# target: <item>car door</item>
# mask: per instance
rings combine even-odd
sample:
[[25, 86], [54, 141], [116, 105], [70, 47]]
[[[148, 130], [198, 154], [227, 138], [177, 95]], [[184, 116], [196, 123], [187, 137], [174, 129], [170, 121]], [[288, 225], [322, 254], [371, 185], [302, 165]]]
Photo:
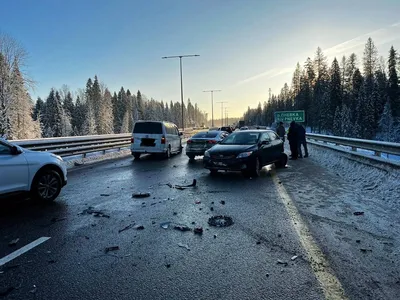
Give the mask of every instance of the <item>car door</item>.
[[273, 159], [276, 160], [280, 158], [281, 154], [283, 151], [283, 142], [279, 136], [274, 132], [270, 131], [269, 134], [271, 138], [271, 143], [273, 150]]
[[0, 141], [0, 168], [1, 172], [0, 181], [0, 194], [2, 194], [20, 191], [26, 191], [29, 186], [29, 171], [27, 162], [23, 153], [17, 154], [12, 154], [11, 146], [7, 144]]
[[271, 139], [267, 132], [265, 132], [261, 134], [259, 141], [259, 149], [261, 157], [262, 157], [263, 165], [265, 165], [269, 162], [271, 161], [272, 149]]
[[179, 129], [175, 126], [174, 125], [174, 129], [175, 141], [176, 150], [178, 153], [181, 149], [181, 138], [179, 134]]

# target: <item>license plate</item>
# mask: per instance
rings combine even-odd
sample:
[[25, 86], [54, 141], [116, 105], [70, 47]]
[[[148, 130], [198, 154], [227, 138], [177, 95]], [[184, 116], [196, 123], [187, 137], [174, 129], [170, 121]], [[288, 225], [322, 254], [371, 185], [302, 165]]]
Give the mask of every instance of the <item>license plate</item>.
[[224, 163], [220, 162], [214, 162], [215, 165], [224, 167], [228, 166]]

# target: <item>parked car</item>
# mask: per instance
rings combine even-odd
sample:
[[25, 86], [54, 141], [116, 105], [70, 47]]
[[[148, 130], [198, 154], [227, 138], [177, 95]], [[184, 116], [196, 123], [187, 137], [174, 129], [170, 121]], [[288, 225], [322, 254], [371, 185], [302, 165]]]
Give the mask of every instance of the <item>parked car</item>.
[[192, 162], [196, 156], [203, 156], [205, 151], [216, 145], [216, 144], [220, 142], [227, 136], [228, 136], [228, 132], [222, 131], [203, 131], [205, 132], [200, 132], [191, 137], [187, 142], [186, 150], [186, 154]]
[[245, 130], [249, 130], [250, 129], [246, 126], [244, 126], [240, 128], [241, 131]]
[[160, 121], [137, 121], [134, 126], [131, 141], [131, 152], [135, 159], [139, 159], [141, 155], [146, 153], [155, 154], [161, 154], [168, 158], [173, 154], [177, 154], [182, 152], [182, 133], [180, 133], [177, 126], [173, 123]]
[[47, 202], [55, 200], [60, 193], [63, 186], [67, 185], [67, 169], [65, 163], [61, 157], [49, 152], [32, 151], [13, 144], [3, 139], [0, 139], [0, 197], [9, 196], [13, 194], [26, 192], [30, 193], [33, 198]]
[[219, 170], [240, 171], [246, 176], [259, 176], [261, 170], [263, 166], [274, 163], [277, 168], [284, 167], [287, 163], [287, 156], [284, 152], [284, 146], [283, 142], [275, 132], [268, 130], [249, 130], [244, 132], [242, 131], [235, 132], [228, 136], [221, 142], [205, 152], [203, 160], [204, 167], [210, 170], [211, 174], [215, 174]]

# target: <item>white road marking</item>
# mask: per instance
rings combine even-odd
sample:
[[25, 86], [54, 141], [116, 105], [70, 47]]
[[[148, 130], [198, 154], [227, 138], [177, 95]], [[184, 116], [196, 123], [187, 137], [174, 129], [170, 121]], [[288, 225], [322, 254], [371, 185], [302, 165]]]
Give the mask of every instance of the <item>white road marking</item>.
[[42, 237], [38, 239], [13, 252], [6, 256], [0, 259], [0, 266], [2, 266], [7, 263], [21, 255], [27, 252], [37, 246], [50, 239], [50, 237]]
[[271, 173], [273, 181], [277, 189], [288, 214], [291, 218], [292, 224], [296, 231], [300, 241], [307, 254], [310, 265], [322, 289], [326, 299], [333, 300], [337, 300], [348, 299], [345, 294], [345, 292], [338, 278], [337, 278], [326, 257], [314, 239], [306, 223], [303, 219], [300, 214], [285, 188], [278, 178], [274, 170], [272, 170]]

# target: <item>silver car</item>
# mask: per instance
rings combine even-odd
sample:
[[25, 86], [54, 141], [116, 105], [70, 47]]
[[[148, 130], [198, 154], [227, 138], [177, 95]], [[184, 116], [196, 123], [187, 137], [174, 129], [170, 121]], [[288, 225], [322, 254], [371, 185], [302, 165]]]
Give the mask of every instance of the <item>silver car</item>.
[[186, 154], [189, 158], [192, 162], [196, 156], [203, 156], [205, 151], [209, 149], [223, 140], [230, 134], [224, 131], [203, 131], [205, 132], [200, 132], [192, 136], [187, 142], [186, 150]]

